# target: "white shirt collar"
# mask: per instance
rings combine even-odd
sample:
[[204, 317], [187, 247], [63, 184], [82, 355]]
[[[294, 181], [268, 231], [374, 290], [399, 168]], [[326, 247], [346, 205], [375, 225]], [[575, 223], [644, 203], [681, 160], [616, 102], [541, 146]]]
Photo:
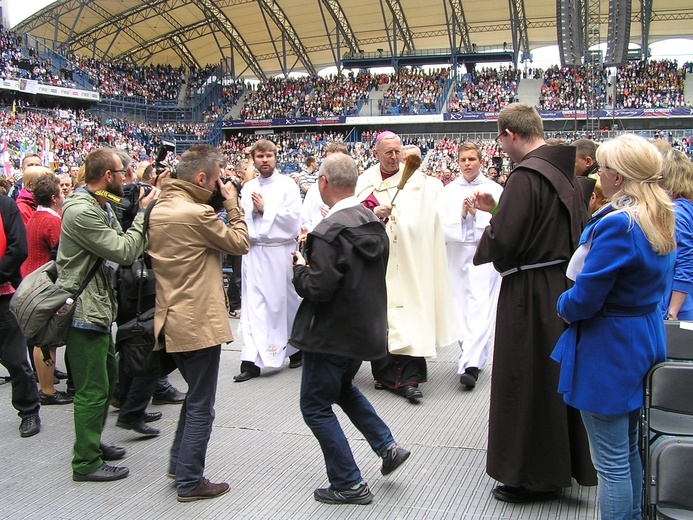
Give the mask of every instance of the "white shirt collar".
[[330, 209], [325, 217], [325, 219], [337, 211], [351, 207], [358, 206], [360, 203], [355, 196], [350, 196], [343, 199], [334, 204]]
[[51, 208], [38, 205], [36, 209], [36, 211], [43, 211], [48, 212], [55, 216], [59, 218], [61, 218], [60, 214], [59, 214]]

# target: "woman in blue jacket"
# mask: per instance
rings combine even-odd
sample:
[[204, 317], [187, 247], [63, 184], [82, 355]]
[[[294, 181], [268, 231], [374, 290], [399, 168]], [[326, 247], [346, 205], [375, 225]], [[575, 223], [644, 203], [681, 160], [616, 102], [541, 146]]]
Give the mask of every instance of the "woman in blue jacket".
[[676, 237], [677, 246], [676, 259], [673, 276], [668, 280], [662, 303], [663, 312], [666, 319], [689, 321], [693, 320], [693, 297], [688, 298], [688, 294], [693, 288], [693, 162], [682, 152], [671, 148], [663, 154], [662, 188], [666, 190], [674, 202]]
[[665, 359], [665, 334], [659, 304], [673, 269], [675, 252], [673, 204], [667, 194], [658, 184], [662, 163], [660, 152], [644, 139], [634, 135], [623, 135], [601, 145], [597, 152], [602, 188], [611, 203], [600, 210], [588, 223], [568, 271], [575, 274], [575, 285], [560, 296], [557, 305], [558, 314], [571, 325], [560, 339], [552, 355], [553, 359], [561, 363], [559, 390], [567, 404], [580, 410], [588, 435], [592, 460], [599, 477], [598, 493], [602, 519], [641, 519], [642, 467], [637, 445], [639, 410], [643, 403], [643, 379], [652, 365]]

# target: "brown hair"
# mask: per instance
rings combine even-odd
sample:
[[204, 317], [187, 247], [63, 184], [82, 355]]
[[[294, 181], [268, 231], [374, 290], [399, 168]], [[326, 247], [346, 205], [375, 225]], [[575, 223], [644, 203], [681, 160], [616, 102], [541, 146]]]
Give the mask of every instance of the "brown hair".
[[207, 144], [201, 144], [190, 147], [182, 156], [176, 167], [178, 178], [188, 182], [193, 182], [195, 177], [199, 172], [203, 172], [209, 177], [214, 175], [224, 168], [226, 161], [224, 154], [217, 148]]
[[544, 135], [543, 124], [540, 116], [535, 108], [526, 104], [516, 103], [512, 103], [504, 107], [499, 114], [497, 122], [498, 127], [500, 131], [510, 130], [526, 141], [538, 138], [543, 139]]
[[465, 151], [475, 151], [479, 160], [482, 161], [482, 155], [481, 151], [479, 147], [476, 143], [469, 141], [460, 144], [457, 151], [459, 157], [459, 154]]
[[60, 181], [55, 175], [43, 175], [35, 181], [33, 194], [36, 202], [38, 204], [45, 207], [50, 207], [52, 203], [52, 196], [60, 196]]
[[323, 150], [325, 154], [341, 153], [346, 154], [348, 153], [347, 147], [343, 143], [336, 141], [332, 141], [325, 146]]
[[107, 170], [113, 170], [117, 168], [116, 155], [113, 149], [107, 148], [103, 148], [92, 151], [85, 160], [85, 173], [84, 180], [86, 184], [97, 182], [102, 178]]
[[254, 159], [256, 151], [266, 152], [270, 152], [276, 155], [277, 151], [276, 145], [271, 141], [267, 139], [261, 139], [256, 142], [252, 145], [250, 152]]

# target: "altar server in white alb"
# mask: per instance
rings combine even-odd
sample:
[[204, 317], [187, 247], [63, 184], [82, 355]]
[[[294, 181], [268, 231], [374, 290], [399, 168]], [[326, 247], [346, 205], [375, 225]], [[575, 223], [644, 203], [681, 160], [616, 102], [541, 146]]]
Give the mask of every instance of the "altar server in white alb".
[[262, 139], [255, 143], [251, 149], [251, 155], [259, 176], [243, 185], [241, 201], [249, 234], [250, 249], [242, 264], [242, 310], [240, 324], [240, 331], [243, 337], [240, 373], [233, 378], [237, 382], [243, 382], [260, 375], [262, 369], [268, 367], [281, 367], [290, 355], [290, 368], [301, 367], [301, 353], [288, 344], [291, 328], [300, 302], [291, 281], [293, 275], [291, 255], [295, 249], [301, 221], [301, 199], [298, 187], [290, 177], [282, 175], [276, 168], [276, 146], [270, 140]]
[[494, 339], [497, 303], [500, 286], [500, 275], [491, 264], [473, 265], [473, 258], [479, 240], [490, 220], [492, 214], [474, 208], [474, 194], [480, 192], [493, 194], [494, 200], [499, 200], [502, 189], [500, 185], [481, 174], [482, 158], [480, 148], [473, 142], [461, 143], [458, 149], [458, 163], [460, 167], [460, 176], [446, 186], [438, 200], [438, 209], [445, 237], [454, 306], [459, 332], [459, 340], [462, 351], [458, 365], [459, 382], [468, 389], [473, 389], [478, 379], [479, 371], [484, 366]]

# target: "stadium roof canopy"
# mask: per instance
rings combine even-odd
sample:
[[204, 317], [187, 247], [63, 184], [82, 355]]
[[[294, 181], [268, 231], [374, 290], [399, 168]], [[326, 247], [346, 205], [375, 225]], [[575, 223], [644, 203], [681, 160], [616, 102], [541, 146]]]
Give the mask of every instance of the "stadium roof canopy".
[[77, 54], [112, 61], [126, 60], [139, 64], [206, 65], [224, 62], [231, 65], [236, 76], [263, 78], [291, 72], [313, 73], [335, 64], [346, 55], [389, 56], [450, 53], [451, 47], [463, 52], [499, 50], [505, 46], [520, 58], [533, 49], [558, 43], [556, 7], [567, 2], [589, 6], [590, 27], [597, 28], [600, 41], [606, 42], [609, 23], [609, 4], [630, 4], [630, 42], [640, 45], [672, 38], [690, 38], [693, 34], [693, 2], [687, 0], [314, 0], [58, 0], [36, 13], [14, 28], [18, 32], [57, 42]]

